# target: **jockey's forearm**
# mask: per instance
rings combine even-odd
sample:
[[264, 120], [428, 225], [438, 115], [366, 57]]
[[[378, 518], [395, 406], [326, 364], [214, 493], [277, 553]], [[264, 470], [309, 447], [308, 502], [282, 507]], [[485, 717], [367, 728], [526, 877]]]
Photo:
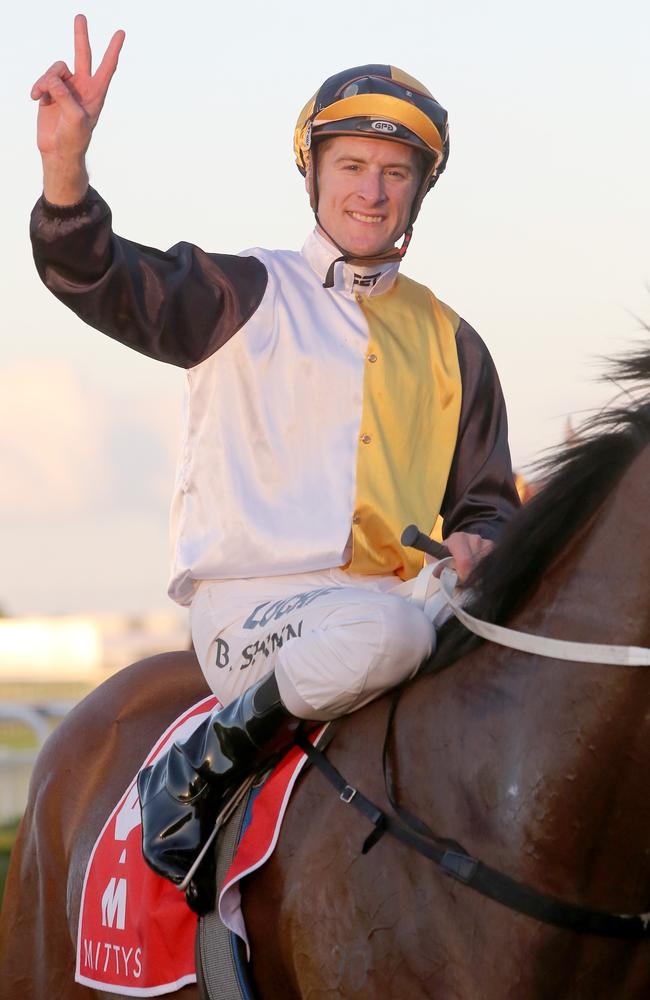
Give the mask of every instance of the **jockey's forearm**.
[[56, 154], [50, 154], [42, 156], [43, 170], [43, 191], [45, 199], [52, 205], [66, 207], [75, 205], [83, 200], [88, 190], [89, 182], [85, 158], [76, 156], [66, 158]]

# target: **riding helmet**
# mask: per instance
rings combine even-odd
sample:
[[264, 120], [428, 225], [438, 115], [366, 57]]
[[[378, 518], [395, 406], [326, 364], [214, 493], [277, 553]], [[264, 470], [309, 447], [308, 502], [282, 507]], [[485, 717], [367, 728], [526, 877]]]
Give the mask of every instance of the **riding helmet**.
[[389, 65], [370, 64], [349, 69], [328, 78], [301, 111], [294, 131], [294, 153], [298, 169], [307, 178], [311, 205], [316, 213], [318, 200], [314, 155], [318, 139], [343, 135], [391, 140], [410, 145], [421, 152], [425, 166], [423, 177], [411, 211], [410, 226], [414, 222], [424, 197], [433, 186], [445, 168], [449, 151], [448, 122], [447, 112], [420, 82], [397, 68]]

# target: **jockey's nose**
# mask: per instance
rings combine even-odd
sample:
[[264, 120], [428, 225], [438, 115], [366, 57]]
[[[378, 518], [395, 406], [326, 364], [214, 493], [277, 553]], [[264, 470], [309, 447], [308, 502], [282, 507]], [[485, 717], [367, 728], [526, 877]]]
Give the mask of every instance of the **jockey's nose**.
[[368, 205], [374, 205], [381, 204], [386, 198], [385, 182], [384, 175], [382, 170], [376, 170], [370, 169], [364, 171], [360, 177], [358, 193]]

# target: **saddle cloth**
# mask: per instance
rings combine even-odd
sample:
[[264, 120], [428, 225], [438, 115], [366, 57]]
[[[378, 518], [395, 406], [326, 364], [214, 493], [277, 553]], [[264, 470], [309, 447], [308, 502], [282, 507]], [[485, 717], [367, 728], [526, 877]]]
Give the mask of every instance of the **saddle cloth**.
[[[197, 919], [176, 887], [150, 870], [142, 858], [140, 810], [135, 776], [103, 827], [91, 854], [83, 883], [77, 941], [75, 980], [84, 986], [129, 996], [159, 996], [196, 981], [195, 946]], [[219, 914], [224, 924], [248, 944], [239, 891], [239, 880], [262, 865], [273, 853], [291, 791], [307, 759], [296, 746], [283, 758], [256, 795], [249, 824], [239, 844], [219, 896]], [[185, 739], [208, 714], [220, 705], [215, 696], [207, 697], [187, 710], [165, 731], [141, 766], [146, 767], [167, 750], [173, 741]], [[315, 742], [324, 728], [310, 735]]]

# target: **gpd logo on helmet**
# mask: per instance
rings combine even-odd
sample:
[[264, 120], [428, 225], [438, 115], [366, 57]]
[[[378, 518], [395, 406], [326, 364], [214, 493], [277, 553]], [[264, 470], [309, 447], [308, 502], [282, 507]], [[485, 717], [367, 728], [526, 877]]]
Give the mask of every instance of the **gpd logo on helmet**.
[[397, 126], [391, 122], [383, 120], [373, 120], [370, 126], [373, 130], [384, 133], [395, 133], [397, 130]]

